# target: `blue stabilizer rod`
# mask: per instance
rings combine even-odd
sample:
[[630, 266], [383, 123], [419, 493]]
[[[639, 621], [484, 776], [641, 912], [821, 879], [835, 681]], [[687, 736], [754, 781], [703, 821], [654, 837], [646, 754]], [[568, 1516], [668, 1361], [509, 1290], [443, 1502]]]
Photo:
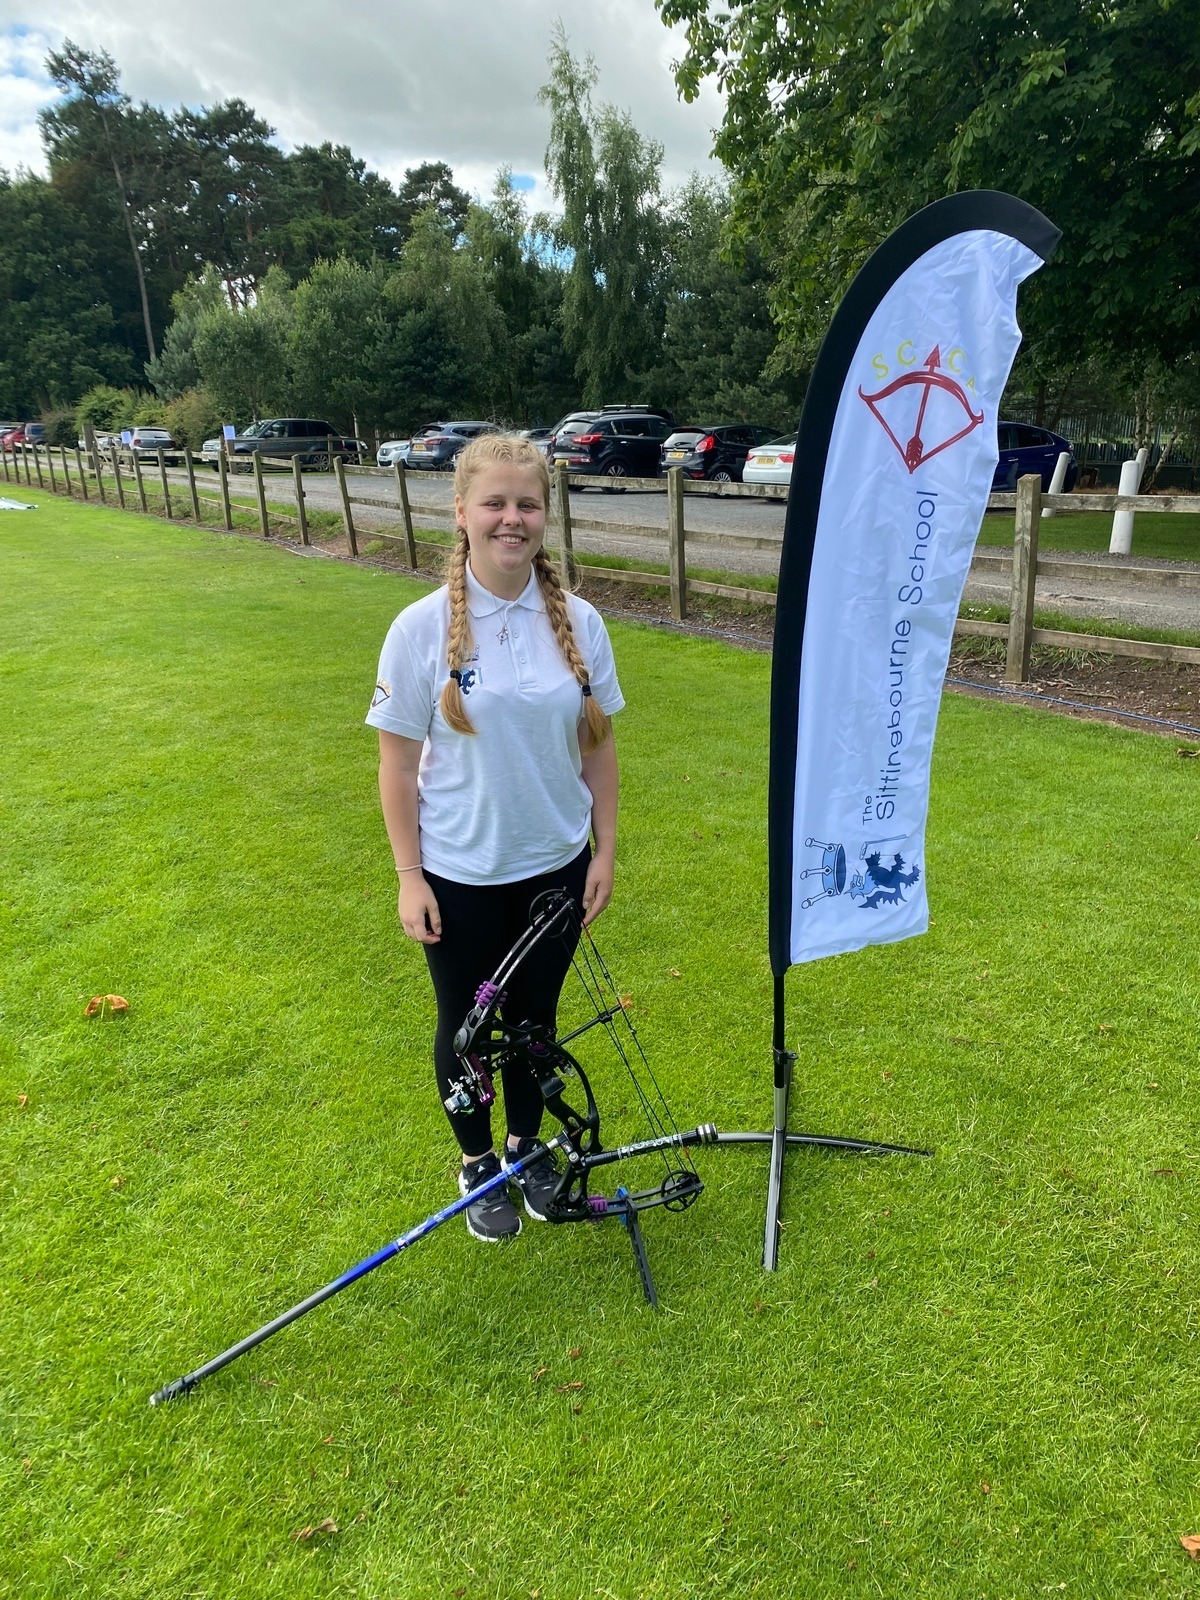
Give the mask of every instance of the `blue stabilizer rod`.
[[548, 1152], [568, 1145], [567, 1134], [561, 1134], [534, 1148], [525, 1158], [513, 1162], [495, 1176], [424, 1220], [288, 1310], [193, 1371], [163, 1386], [150, 1396], [150, 1405], [154, 1406], [187, 1393], [203, 1380], [220, 1370], [314, 1308], [349, 1286], [424, 1237], [444, 1222], [460, 1214], [476, 1200], [507, 1183], [511, 1176], [541, 1159]]

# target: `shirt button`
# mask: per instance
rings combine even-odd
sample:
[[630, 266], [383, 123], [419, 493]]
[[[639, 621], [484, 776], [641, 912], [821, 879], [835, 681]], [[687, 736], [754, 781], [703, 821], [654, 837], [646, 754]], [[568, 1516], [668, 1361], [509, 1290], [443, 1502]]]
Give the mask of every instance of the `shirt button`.
[[527, 664], [526, 658], [522, 656], [519, 660], [521, 665]]

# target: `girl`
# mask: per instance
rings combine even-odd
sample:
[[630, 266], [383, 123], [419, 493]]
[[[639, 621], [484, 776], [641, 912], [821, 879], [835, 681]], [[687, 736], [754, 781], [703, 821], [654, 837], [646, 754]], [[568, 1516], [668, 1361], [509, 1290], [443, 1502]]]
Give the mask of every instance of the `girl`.
[[[438, 1006], [433, 1062], [443, 1100], [457, 1074], [452, 1042], [481, 985], [529, 923], [531, 904], [548, 888], [566, 888], [590, 923], [607, 907], [613, 890], [618, 773], [609, 717], [624, 705], [604, 624], [590, 604], [564, 592], [543, 548], [550, 480], [543, 455], [529, 440], [484, 434], [462, 449], [455, 471], [457, 542], [449, 559], [446, 585], [409, 606], [391, 625], [381, 655], [378, 682], [367, 721], [380, 731], [380, 797], [399, 880], [398, 915], [407, 936], [423, 944]], [[532, 1068], [519, 1061], [501, 1069], [507, 1130], [503, 1164], [494, 1149], [488, 1111], [447, 1112], [462, 1152], [461, 1193], [466, 1195], [536, 1143], [544, 1105]], [[515, 1022], [555, 1023], [556, 1005], [574, 950], [565, 940], [541, 940], [512, 982], [502, 1013]], [[465, 1209], [468, 1231], [490, 1242], [519, 1234], [521, 1219], [504, 1184]], [[551, 1157], [513, 1178], [529, 1216], [542, 1221], [558, 1175]]]

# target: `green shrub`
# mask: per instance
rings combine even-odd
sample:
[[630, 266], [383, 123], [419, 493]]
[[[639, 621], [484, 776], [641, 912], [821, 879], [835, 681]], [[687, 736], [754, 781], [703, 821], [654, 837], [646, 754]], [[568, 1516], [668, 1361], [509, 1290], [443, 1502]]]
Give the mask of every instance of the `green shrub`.
[[49, 445], [71, 447], [76, 444], [79, 433], [76, 424], [76, 412], [74, 408], [57, 408], [43, 412], [40, 419], [46, 430], [46, 441]]
[[201, 386], [189, 389], [161, 406], [162, 422], [177, 441], [195, 451], [201, 448], [205, 440], [219, 434], [222, 418], [210, 391]]
[[75, 415], [78, 435], [83, 436], [87, 423], [103, 433], [133, 426], [137, 406], [141, 397], [138, 391], [131, 388], [119, 388], [102, 383], [87, 391], [78, 403]]

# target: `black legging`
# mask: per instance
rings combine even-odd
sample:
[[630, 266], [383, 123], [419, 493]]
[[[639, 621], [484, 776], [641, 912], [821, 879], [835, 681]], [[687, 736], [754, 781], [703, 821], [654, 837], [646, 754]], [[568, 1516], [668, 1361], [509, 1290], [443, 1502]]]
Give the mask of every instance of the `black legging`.
[[[548, 889], [565, 889], [580, 906], [591, 853], [587, 846], [564, 868], [529, 879], [498, 885], [466, 885], [425, 872], [437, 900], [443, 926], [440, 941], [424, 947], [437, 1001], [438, 1017], [434, 1043], [434, 1065], [441, 1098], [445, 1099], [461, 1069], [453, 1050], [453, 1038], [473, 1005], [479, 985], [491, 978], [505, 954], [528, 927], [532, 903]], [[510, 1023], [535, 1022], [555, 1026], [558, 999], [573, 956], [575, 936], [543, 938], [515, 973], [500, 1013]], [[502, 1068], [502, 1083], [508, 1133], [521, 1138], [537, 1135], [545, 1106], [533, 1071], [525, 1062], [515, 1061]], [[457, 1141], [465, 1155], [480, 1156], [492, 1148], [490, 1113], [486, 1110], [447, 1113]]]

